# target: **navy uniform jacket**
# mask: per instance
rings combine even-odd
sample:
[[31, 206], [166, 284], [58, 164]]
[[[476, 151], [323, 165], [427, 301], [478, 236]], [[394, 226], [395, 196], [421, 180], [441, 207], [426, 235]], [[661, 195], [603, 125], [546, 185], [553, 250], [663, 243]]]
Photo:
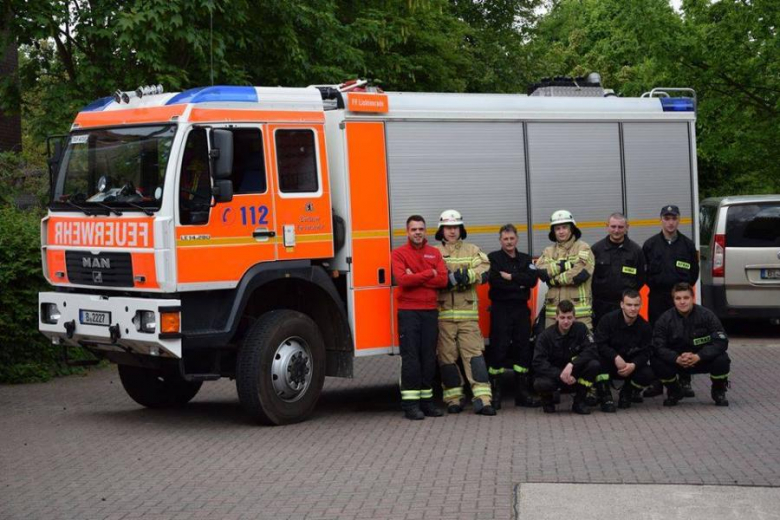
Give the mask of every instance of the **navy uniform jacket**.
[[728, 345], [728, 338], [720, 321], [711, 311], [695, 303], [692, 310], [687, 316], [682, 316], [674, 307], [663, 313], [656, 323], [653, 332], [653, 347], [655, 356], [667, 363], [671, 364], [675, 363], [678, 356], [685, 352], [695, 353], [701, 358], [701, 362], [709, 362], [727, 351]]

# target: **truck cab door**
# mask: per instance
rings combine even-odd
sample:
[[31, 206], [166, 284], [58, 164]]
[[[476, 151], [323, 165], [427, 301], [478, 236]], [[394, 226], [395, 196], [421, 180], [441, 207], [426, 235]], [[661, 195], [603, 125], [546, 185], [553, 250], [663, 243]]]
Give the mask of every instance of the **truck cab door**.
[[270, 154], [270, 171], [274, 184], [273, 192], [276, 222], [276, 255], [279, 260], [315, 259], [333, 258], [334, 253], [333, 227], [329, 178], [323, 124], [274, 124], [267, 127], [266, 138]]
[[273, 192], [268, 181], [267, 149], [263, 129], [258, 125], [234, 125], [227, 129], [233, 133], [233, 162], [231, 179], [234, 193], [232, 201], [212, 205], [211, 184], [207, 169], [208, 153], [206, 142], [206, 128], [193, 127], [186, 138], [181, 161], [177, 200], [176, 250], [177, 258], [177, 279], [179, 284], [211, 283], [218, 287], [235, 285], [249, 268], [258, 263], [276, 260]]

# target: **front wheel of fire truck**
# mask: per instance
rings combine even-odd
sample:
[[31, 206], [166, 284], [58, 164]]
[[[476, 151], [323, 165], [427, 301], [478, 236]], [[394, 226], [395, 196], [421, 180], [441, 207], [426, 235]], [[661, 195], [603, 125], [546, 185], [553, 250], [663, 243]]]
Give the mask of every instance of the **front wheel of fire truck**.
[[121, 382], [128, 395], [139, 404], [149, 408], [165, 408], [182, 406], [189, 402], [200, 390], [202, 382], [192, 382], [184, 380], [179, 373], [172, 371], [163, 371], [128, 365], [119, 365], [118, 370]]
[[275, 310], [261, 316], [248, 331], [238, 356], [236, 375], [237, 390], [241, 405], [251, 416], [262, 424], [277, 425], [299, 422], [307, 418], [313, 410], [323, 387], [325, 374], [325, 347], [318, 325], [305, 314], [290, 310]]

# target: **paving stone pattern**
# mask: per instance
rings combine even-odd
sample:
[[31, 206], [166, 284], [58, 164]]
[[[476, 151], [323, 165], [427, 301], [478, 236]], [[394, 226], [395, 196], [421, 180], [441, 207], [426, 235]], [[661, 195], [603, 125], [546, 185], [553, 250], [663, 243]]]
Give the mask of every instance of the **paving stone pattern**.
[[[114, 367], [38, 385], [0, 386], [0, 519], [220, 519], [511, 519], [514, 489], [518, 483], [630, 483], [780, 486], [780, 339], [732, 339], [733, 381], [729, 409], [712, 406], [707, 376], [695, 376], [696, 398], [665, 410], [659, 397], [612, 416], [598, 412], [586, 417], [571, 415], [567, 395], [556, 415], [545, 415], [538, 409], [515, 409], [508, 395], [498, 417], [480, 417], [469, 413], [415, 422], [401, 419], [397, 386], [399, 357], [357, 359], [355, 380], [329, 379], [314, 418], [302, 424], [272, 428], [249, 424], [241, 413], [232, 381], [207, 382], [192, 404], [180, 410], [150, 410], [139, 407], [125, 395]], [[507, 377], [504, 391], [510, 392], [512, 380]]]

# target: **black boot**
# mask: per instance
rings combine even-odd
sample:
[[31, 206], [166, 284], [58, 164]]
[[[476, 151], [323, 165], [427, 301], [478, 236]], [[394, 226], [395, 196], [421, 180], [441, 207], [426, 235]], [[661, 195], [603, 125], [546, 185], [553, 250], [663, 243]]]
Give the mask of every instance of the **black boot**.
[[419, 403], [415, 401], [405, 402], [402, 406], [404, 413], [404, 418], [411, 420], [423, 420], [425, 416], [420, 407]]
[[485, 406], [481, 399], [478, 398], [473, 401], [473, 407], [474, 411], [477, 415], [492, 416], [498, 415], [497, 414], [496, 410], [489, 404]]
[[592, 407], [596, 406], [599, 402], [599, 398], [596, 389], [595, 385], [587, 389], [585, 400], [587, 406]]
[[619, 393], [618, 408], [623, 409], [629, 409], [631, 406], [633, 398], [635, 393], [634, 388], [630, 381], [625, 381]]
[[602, 381], [596, 385], [598, 398], [602, 412], [609, 413], [615, 413], [616, 409], [611, 390], [610, 383], [609, 381]]
[[692, 376], [689, 374], [683, 374], [685, 373], [679, 375], [679, 379], [683, 394], [683, 397], [687, 398], [691, 398], [695, 397], [695, 393], [691, 386]]
[[526, 374], [517, 373], [515, 379], [515, 405], [518, 406], [535, 408], [542, 405], [541, 401], [531, 393], [530, 386], [531, 378]]
[[663, 394], [663, 387], [661, 382], [656, 380], [651, 385], [651, 386], [645, 389], [642, 395], [647, 398], [655, 397]]
[[441, 417], [443, 414], [442, 410], [437, 407], [432, 401], [421, 401], [420, 408], [423, 413], [426, 417]]
[[540, 394], [541, 399], [541, 403], [542, 409], [544, 413], [556, 413], [556, 407], [554, 401], [554, 397], [552, 393], [547, 393], [545, 394]]
[[586, 401], [588, 392], [588, 388], [578, 383], [579, 384], [574, 384], [576, 388], [572, 408], [572, 412], [583, 415], [587, 415], [591, 413], [588, 405]]
[[500, 374], [499, 374], [489, 376], [491, 389], [491, 403], [492, 407], [496, 410], [501, 410], [501, 399], [502, 401]]
[[667, 392], [667, 398], [663, 402], [663, 406], [671, 407], [672, 406], [676, 406], [680, 400], [684, 397], [682, 389], [678, 380], [676, 378], [673, 382], [669, 383], [665, 383], [666, 388]]
[[712, 380], [711, 396], [716, 406], [729, 406], [729, 403], [726, 397], [726, 393], [728, 388], [728, 379], [719, 379], [717, 380]]

